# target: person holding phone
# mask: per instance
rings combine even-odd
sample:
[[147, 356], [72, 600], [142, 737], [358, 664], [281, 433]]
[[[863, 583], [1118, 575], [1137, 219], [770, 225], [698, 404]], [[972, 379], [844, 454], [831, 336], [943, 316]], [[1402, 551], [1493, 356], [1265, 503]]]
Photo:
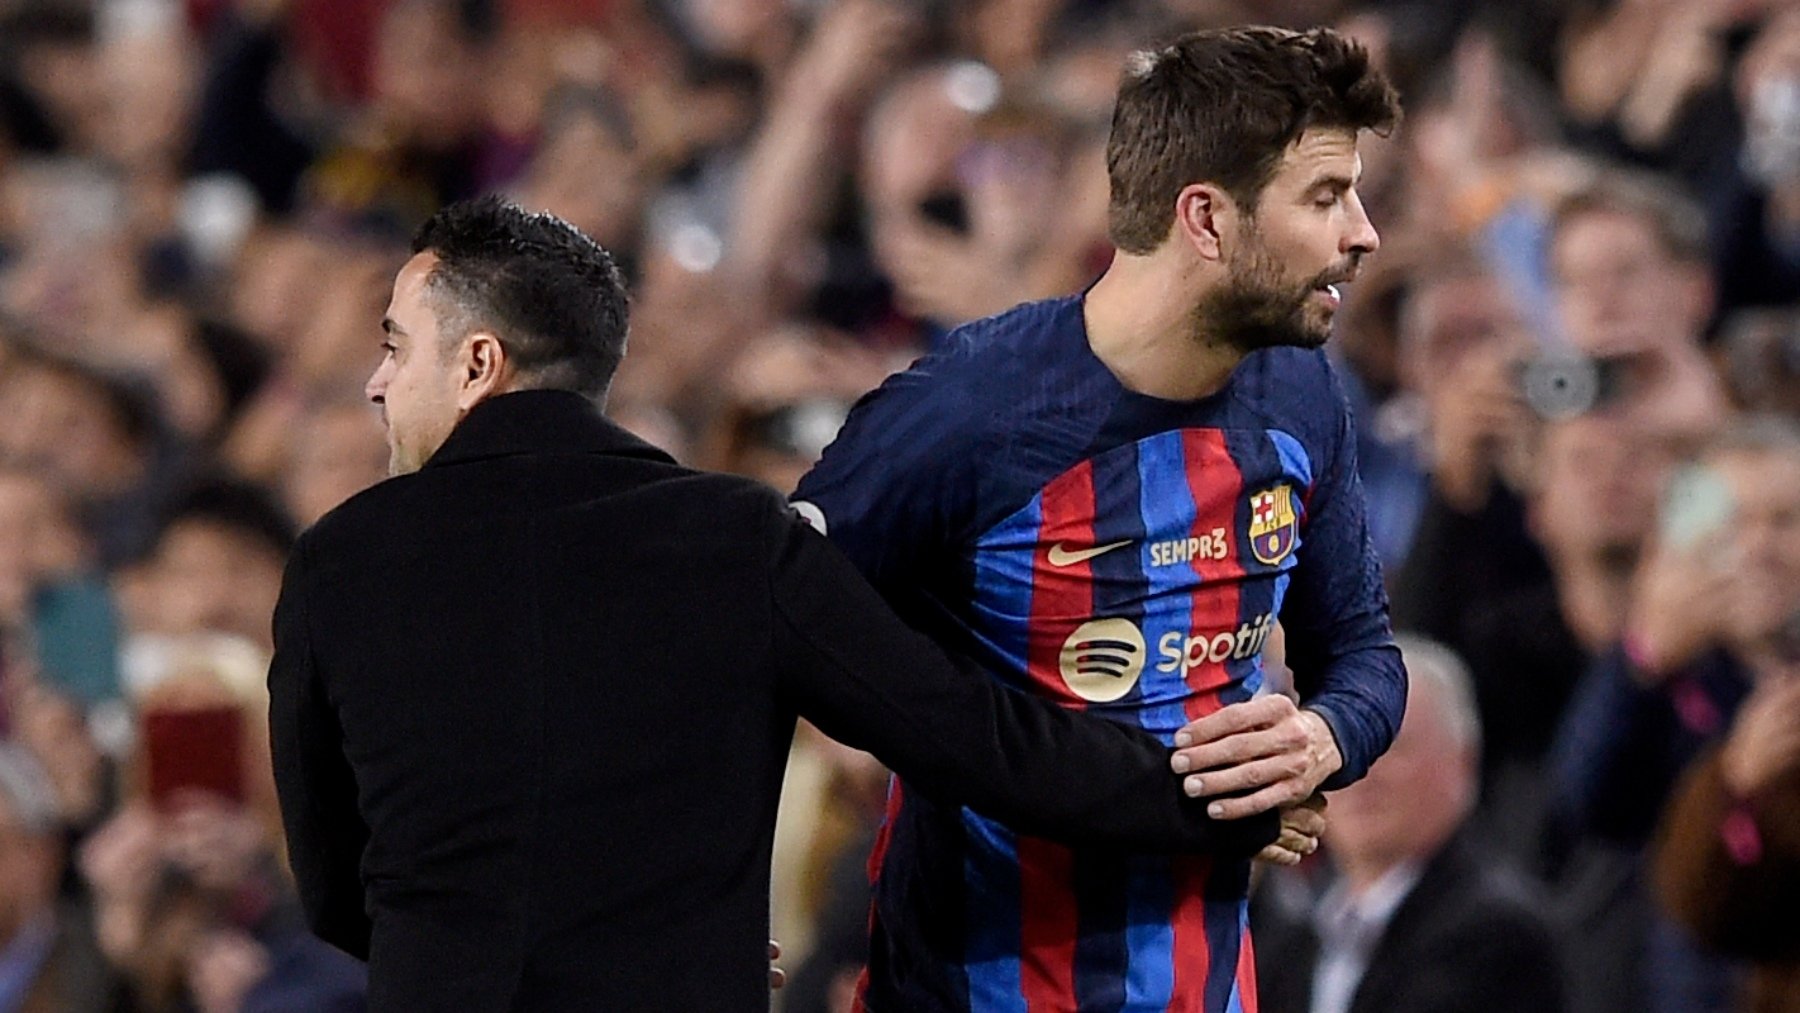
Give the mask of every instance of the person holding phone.
[[[1660, 513], [1658, 533], [1639, 566], [1621, 638], [1599, 656], [1576, 688], [1552, 749], [1550, 812], [1553, 828], [1565, 837], [1578, 835], [1638, 855], [1646, 848], [1683, 772], [1719, 745], [1771, 683], [1800, 675], [1800, 456], [1800, 430], [1791, 419], [1761, 417], [1743, 421], [1714, 441], [1672, 485]], [[1729, 980], [1716, 955], [1703, 952], [1665, 920], [1632, 920], [1645, 954], [1632, 984], [1642, 990], [1641, 1008], [1673, 1011], [1706, 1008], [1704, 997]]]

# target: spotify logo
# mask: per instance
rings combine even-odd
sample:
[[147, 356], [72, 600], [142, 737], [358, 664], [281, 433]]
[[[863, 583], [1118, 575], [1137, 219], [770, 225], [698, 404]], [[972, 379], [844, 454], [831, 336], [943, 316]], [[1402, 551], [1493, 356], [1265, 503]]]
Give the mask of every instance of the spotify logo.
[[1125, 696], [1137, 682], [1145, 663], [1146, 645], [1141, 631], [1130, 620], [1111, 618], [1090, 621], [1077, 628], [1064, 643], [1060, 656], [1061, 675], [1068, 688], [1080, 698], [1092, 702], [1110, 702]]

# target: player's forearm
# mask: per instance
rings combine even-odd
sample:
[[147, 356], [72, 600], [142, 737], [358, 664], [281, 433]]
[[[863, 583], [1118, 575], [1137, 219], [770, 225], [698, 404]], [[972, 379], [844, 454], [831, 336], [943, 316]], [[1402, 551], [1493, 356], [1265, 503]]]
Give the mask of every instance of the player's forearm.
[[1317, 712], [1331, 729], [1343, 761], [1341, 767], [1322, 784], [1327, 790], [1341, 788], [1363, 777], [1372, 763], [1387, 750], [1397, 732], [1405, 709], [1407, 686], [1398, 648], [1388, 644], [1350, 652], [1326, 663], [1314, 691], [1302, 697], [1302, 707]]

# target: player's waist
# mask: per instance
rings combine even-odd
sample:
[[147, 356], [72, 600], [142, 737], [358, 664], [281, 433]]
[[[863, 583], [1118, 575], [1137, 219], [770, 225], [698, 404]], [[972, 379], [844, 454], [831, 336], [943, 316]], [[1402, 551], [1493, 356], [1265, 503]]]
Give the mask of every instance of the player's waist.
[[1138, 854], [1113, 848], [1072, 846], [1014, 831], [969, 810], [932, 806], [911, 796], [895, 817], [896, 825], [877, 875], [878, 893], [910, 903], [952, 903], [963, 909], [960, 919], [971, 923], [985, 917], [1017, 920], [1021, 910], [1039, 901], [1053, 901], [1074, 912], [1109, 911], [1110, 930], [1093, 921], [1100, 933], [1126, 926], [1152, 926], [1166, 922], [1177, 908], [1199, 904], [1232, 906], [1247, 902], [1250, 858], [1203, 855]]

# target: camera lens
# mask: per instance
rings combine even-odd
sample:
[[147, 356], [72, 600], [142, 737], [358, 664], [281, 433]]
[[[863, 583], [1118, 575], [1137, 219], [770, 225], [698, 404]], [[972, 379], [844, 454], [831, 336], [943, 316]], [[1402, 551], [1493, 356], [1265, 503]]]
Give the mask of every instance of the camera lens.
[[1595, 407], [1600, 391], [1600, 379], [1595, 363], [1586, 357], [1567, 356], [1548, 356], [1531, 361], [1524, 368], [1522, 382], [1524, 399], [1534, 412], [1545, 419], [1562, 419], [1582, 414]]

